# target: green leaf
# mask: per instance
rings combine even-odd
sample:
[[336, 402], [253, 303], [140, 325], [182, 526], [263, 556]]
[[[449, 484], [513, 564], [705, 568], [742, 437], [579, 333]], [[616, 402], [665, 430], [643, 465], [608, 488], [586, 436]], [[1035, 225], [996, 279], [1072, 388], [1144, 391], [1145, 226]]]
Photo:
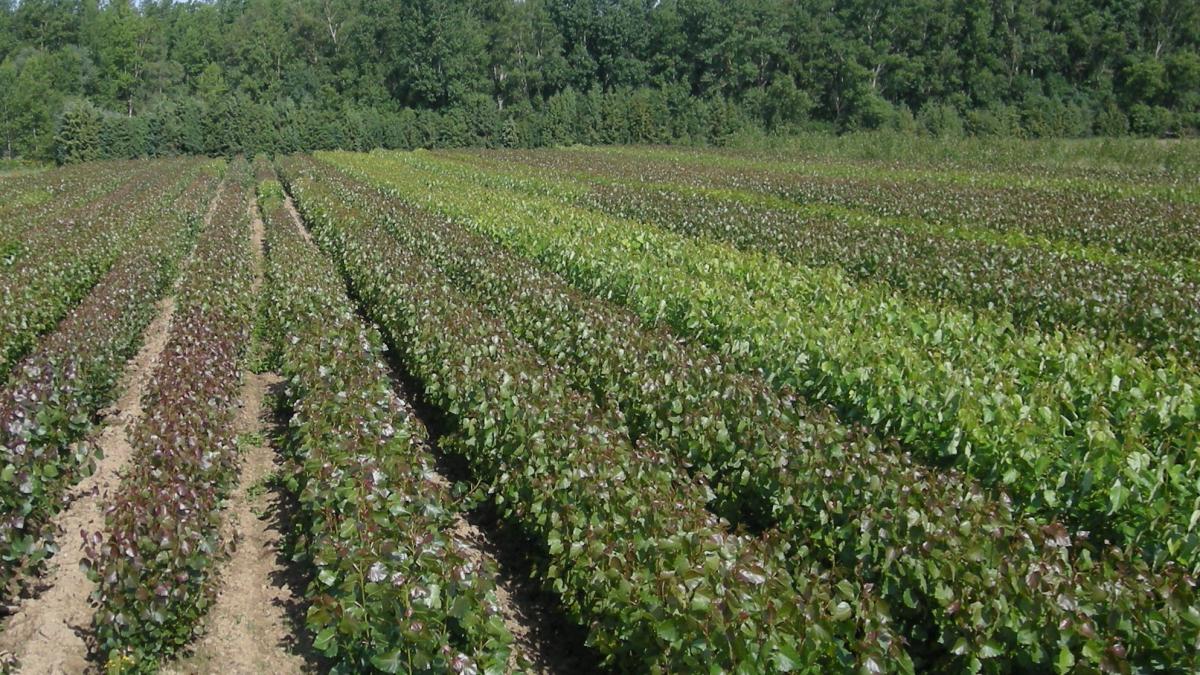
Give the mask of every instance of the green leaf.
[[789, 672], [801, 668], [804, 660], [791, 644], [780, 645], [779, 651], [775, 654], [776, 667], [779, 672]]
[[396, 673], [400, 672], [401, 664], [401, 652], [399, 648], [385, 654], [372, 656], [371, 663], [377, 668], [386, 673]]
[[1122, 484], [1119, 478], [1109, 490], [1109, 494], [1110, 508], [1108, 514], [1112, 514], [1119, 510], [1129, 492]]
[[1061, 674], [1069, 672], [1075, 664], [1075, 657], [1068, 647], [1064, 644], [1060, 649], [1057, 659], [1055, 663], [1056, 671]]
[[664, 621], [656, 625], [656, 631], [659, 637], [664, 641], [670, 644], [674, 644], [679, 638], [678, 630], [674, 623], [670, 621]]
[[313, 644], [314, 648], [322, 652], [329, 652], [331, 647], [336, 648], [335, 638], [336, 636], [336, 630], [334, 626], [329, 626], [318, 633], [314, 640]]
[[831, 613], [831, 617], [836, 621], [842, 621], [848, 619], [852, 614], [852, 609], [849, 603], [842, 601], [836, 605]]

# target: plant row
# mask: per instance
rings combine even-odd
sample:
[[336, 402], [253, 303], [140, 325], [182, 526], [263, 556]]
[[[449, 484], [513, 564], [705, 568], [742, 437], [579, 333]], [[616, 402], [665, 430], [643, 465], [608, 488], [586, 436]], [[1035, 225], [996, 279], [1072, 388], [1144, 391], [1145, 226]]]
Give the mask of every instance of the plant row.
[[[77, 223], [86, 219], [93, 204], [99, 200], [118, 201], [143, 188], [160, 165], [154, 162], [122, 162], [93, 167], [90, 178], [85, 171], [50, 172], [55, 180], [46, 179], [40, 186], [24, 191], [0, 210], [0, 259], [0, 269], [17, 270], [53, 250], [57, 241], [76, 230]], [[114, 195], [115, 191], [123, 193], [124, 197]]]
[[155, 309], [155, 303], [171, 278], [214, 191], [217, 179], [207, 172], [196, 177], [173, 204], [155, 207], [141, 238], [114, 265], [77, 307], [71, 310], [56, 329], [39, 340], [34, 350], [17, 364], [10, 379], [0, 391], [0, 445], [3, 449], [0, 472], [0, 583], [6, 596], [21, 572], [30, 570], [55, 551], [53, 532], [48, 531], [49, 518], [62, 507], [64, 490], [91, 471], [97, 453], [84, 439], [98, 410], [110, 401], [127, 358], [135, 352]]
[[64, 167], [22, 178], [20, 185], [10, 186], [0, 203], [0, 241], [16, 239], [44, 224], [68, 222], [80, 208], [116, 189], [128, 186], [149, 175], [155, 163], [122, 161], [79, 166]]
[[1141, 167], [1047, 161], [1026, 157], [1016, 161], [996, 163], [996, 147], [974, 160], [962, 161], [961, 157], [912, 157], [885, 159], [877, 157], [852, 157], [829, 152], [809, 153], [807, 147], [781, 147], [772, 149], [626, 146], [610, 146], [591, 148], [572, 148], [580, 151], [601, 150], [615, 155], [654, 156], [684, 163], [705, 164], [719, 163], [726, 168], [740, 167], [836, 177], [854, 176], [935, 182], [963, 186], [1010, 187], [1091, 191], [1101, 196], [1118, 197], [1148, 196], [1175, 201], [1194, 201], [1200, 194], [1183, 174], [1153, 163]]
[[704, 508], [712, 489], [702, 477], [690, 477], [678, 461], [650, 442], [630, 443], [619, 414], [578, 393], [565, 375], [512, 335], [503, 321], [480, 310], [444, 277], [390, 237], [371, 214], [327, 196], [303, 159], [285, 163], [285, 181], [322, 246], [333, 253], [365, 310], [379, 324], [388, 343], [423, 386], [430, 401], [449, 415], [457, 430], [442, 443], [464, 455], [477, 477], [488, 483], [502, 516], [523, 530], [546, 557], [538, 573], [543, 583], [558, 593], [568, 616], [589, 629], [589, 643], [618, 668], [641, 671], [844, 669], [851, 667], [903, 670], [913, 667], [876, 595], [853, 578], [839, 578], [816, 566], [790, 574], [784, 547], [776, 542], [728, 532], [727, 526]]
[[68, 224], [44, 226], [54, 231], [35, 254], [27, 254], [15, 264], [5, 266], [5, 274], [0, 277], [0, 383], [4, 379], [12, 365], [32, 347], [38, 336], [52, 328], [67, 311], [81, 300], [139, 233], [159, 207], [170, 204], [189, 183], [200, 163], [192, 160], [177, 160], [179, 166], [174, 170], [162, 170], [131, 193], [119, 189], [89, 204], [75, 220]]
[[931, 223], [1002, 232], [1018, 232], [1055, 241], [1067, 241], [1112, 253], [1172, 261], [1195, 261], [1200, 255], [1200, 205], [1162, 195], [1145, 192], [1129, 196], [1114, 188], [1111, 195], [1093, 183], [1086, 189], [1061, 189], [979, 181], [963, 183], [912, 176], [899, 178], [896, 170], [868, 172], [857, 166], [839, 175], [815, 175], [803, 165], [780, 166], [735, 160], [713, 154], [635, 149], [631, 151], [579, 150], [524, 154], [546, 168], [649, 181], [742, 189], [779, 196], [794, 202], [842, 207], [877, 216], [909, 218]]
[[331, 160], [389, 186], [407, 198], [463, 220], [474, 229], [539, 260], [583, 289], [624, 303], [647, 321], [665, 323], [723, 353], [747, 370], [763, 370], [773, 382], [835, 405], [843, 416], [869, 422], [884, 435], [897, 435], [923, 462], [958, 465], [990, 486], [1001, 486], [1015, 497], [1018, 508], [1049, 522], [1060, 517], [1155, 562], [1175, 559], [1190, 569], [1197, 563], [1198, 468], [1188, 454], [1198, 441], [1195, 419], [1200, 391], [1190, 370], [1170, 360], [1149, 361], [1127, 344], [1105, 343], [1070, 334], [1016, 331], [1011, 324], [947, 308], [932, 307], [901, 297], [885, 287], [852, 284], [836, 269], [795, 266], [776, 259], [678, 235], [650, 226], [565, 206], [548, 199], [487, 188], [406, 165], [403, 157], [382, 158], [337, 154]]
[[437, 479], [426, 431], [408, 404], [393, 393], [378, 332], [366, 326], [356, 314], [339, 273], [313, 244], [305, 240], [283, 203], [278, 182], [260, 182], [260, 206], [266, 218], [268, 251], [267, 265], [270, 323], [277, 335], [286, 401], [292, 412], [288, 443], [294, 464], [290, 487], [298, 494], [304, 553], [316, 569], [309, 593], [308, 627], [319, 649], [347, 672], [506, 672], [512, 639], [499, 613], [495, 591], [495, 568], [473, 559], [463, 538], [455, 532], [457, 503], [448, 486]]
[[[775, 254], [792, 263], [811, 266], [838, 266], [856, 280], [879, 280], [914, 296], [957, 303], [979, 311], [1002, 310], [1021, 326], [1053, 326], [1061, 324], [1082, 329], [1101, 339], [1111, 336], [1137, 341], [1144, 350], [1177, 351], [1192, 359], [1200, 347], [1200, 281], [1196, 276], [1173, 274], [1135, 259], [1100, 260], [1032, 245], [1018, 245], [976, 237], [963, 237], [905, 225], [898, 221], [830, 208], [806, 208], [764, 203], [749, 193], [700, 190], [673, 185], [642, 186], [631, 183], [589, 181], [586, 188], [567, 192], [571, 203], [615, 216], [650, 223], [688, 235], [727, 241], [743, 250], [760, 250]], [[495, 164], [495, 171], [508, 171], [503, 165]]]
[[1200, 349], [1200, 284], [1196, 276], [1167, 273], [1137, 259], [1103, 262], [1033, 246], [1015, 246], [951, 236], [941, 236], [882, 222], [878, 217], [769, 208], [698, 194], [610, 186], [597, 188], [583, 200], [584, 205], [622, 217], [653, 223], [687, 234], [722, 239], [744, 249], [770, 251], [793, 263], [812, 266], [836, 265], [857, 279], [878, 280], [917, 296], [956, 303], [984, 311], [997, 308], [1011, 315], [1017, 325], [1050, 326], [1061, 324], [1085, 330], [1097, 338], [1132, 339], [1148, 350], [1176, 350], [1192, 360]]
[[[639, 166], [635, 163], [622, 171], [604, 170], [605, 160], [601, 160], [595, 171], [588, 171], [575, 160], [567, 161], [554, 152], [506, 151], [441, 151], [434, 154], [412, 153], [426, 161], [460, 163], [479, 169], [489, 169], [505, 178], [510, 186], [589, 205], [592, 189], [611, 187], [658, 191], [725, 202], [737, 202], [739, 206], [779, 210], [810, 217], [838, 218], [848, 222], [900, 229], [914, 235], [954, 238], [982, 245], [1021, 248], [1037, 248], [1047, 254], [1087, 263], [1107, 265], [1136, 264], [1166, 276], [1182, 275], [1189, 278], [1200, 276], [1200, 266], [1188, 259], [1158, 259], [1120, 253], [1101, 247], [1088, 246], [1070, 239], [1054, 239], [1013, 229], [974, 227], [967, 224], [941, 223], [910, 216], [877, 214], [843, 205], [796, 201], [780, 194], [744, 185], [736, 174], [732, 180], [690, 174], [685, 167], [676, 172], [669, 169], [676, 164]], [[860, 166], [848, 165], [839, 169], [839, 175], [860, 175], [866, 171]], [[634, 153], [649, 149], [605, 149], [605, 155]], [[883, 177], [902, 175], [903, 170], [891, 169]], [[567, 157], [583, 150], [561, 153]], [[974, 175], [967, 184], [978, 184]], [[1080, 183], [1071, 189], [1083, 189]], [[630, 164], [628, 157], [621, 164]]]
[[75, 233], [82, 227], [86, 227], [97, 206], [136, 200], [140, 195], [163, 179], [186, 169], [162, 170], [172, 164], [183, 167], [193, 162], [161, 160], [111, 168], [125, 170], [106, 175], [102, 167], [98, 169], [92, 183], [64, 186], [68, 189], [75, 188], [75, 192], [66, 192], [59, 198], [44, 204], [41, 208], [20, 213], [23, 228], [10, 238], [15, 249], [10, 254], [10, 264], [30, 264], [53, 250], [57, 241]]
[[[632, 436], [650, 439], [674, 451], [712, 481], [720, 512], [779, 530], [792, 543], [791, 563], [860, 567], [902, 623], [912, 653], [926, 655], [925, 667], [979, 668], [984, 659], [997, 668], [1047, 668], [1066, 659], [1099, 668], [1102, 658], [1161, 669], [1190, 654], [1196, 631], [1187, 627], [1191, 588], [1178, 569], [1152, 577], [1145, 564], [1106, 553], [1060, 525], [1028, 522], [1014, 514], [1005, 497], [991, 498], [977, 484], [954, 471], [930, 472], [901, 451], [880, 449], [873, 439], [853, 435], [823, 411], [809, 408], [786, 392], [776, 394], [764, 380], [731, 371], [719, 356], [677, 340], [606, 303], [583, 296], [518, 257], [444, 219], [396, 201], [326, 170], [318, 179], [321, 187], [384, 223], [404, 247], [449, 276], [475, 303], [504, 318], [509, 327], [596, 399], [618, 405]], [[1063, 597], [1091, 599], [1084, 608], [1063, 608]], [[1147, 578], [1154, 578], [1157, 595], [1144, 593]], [[1028, 633], [1028, 626], [1046, 626], [1040, 633]], [[1128, 617], [1129, 624], [1110, 621], [1115, 616]]]
[[91, 534], [88, 549], [89, 575], [98, 586], [92, 596], [97, 647], [112, 670], [151, 670], [159, 660], [185, 646], [212, 599], [214, 566], [224, 550], [219, 533], [221, 502], [236, 480], [237, 450], [233, 424], [241, 380], [240, 359], [251, 332], [253, 258], [250, 246], [248, 168], [240, 159], [230, 166], [215, 208], [183, 272], [168, 340], [151, 378], [140, 419], [129, 436], [133, 450], [129, 468], [106, 508], [105, 534]]

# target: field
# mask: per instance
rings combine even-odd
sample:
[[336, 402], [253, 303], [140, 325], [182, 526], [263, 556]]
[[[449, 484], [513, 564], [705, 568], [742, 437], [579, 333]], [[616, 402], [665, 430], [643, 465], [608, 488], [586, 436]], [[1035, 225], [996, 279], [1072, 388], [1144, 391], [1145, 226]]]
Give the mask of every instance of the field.
[[1078, 156], [981, 159], [796, 145], [748, 151], [642, 147], [386, 152], [104, 162], [0, 174], [0, 572], [4, 612], [0, 640], [6, 666], [25, 672], [745, 672], [1196, 672], [1200, 667], [1200, 423], [1200, 190], [1190, 167]]

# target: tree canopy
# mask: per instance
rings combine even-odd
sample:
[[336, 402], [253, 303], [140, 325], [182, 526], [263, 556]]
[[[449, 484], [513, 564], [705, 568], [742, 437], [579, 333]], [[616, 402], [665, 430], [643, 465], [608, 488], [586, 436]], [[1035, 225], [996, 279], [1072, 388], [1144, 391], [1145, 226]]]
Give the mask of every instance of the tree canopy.
[[[837, 131], [890, 127], [930, 133], [1052, 136], [1189, 134], [1200, 127], [1200, 3], [1159, 0], [231, 0], [181, 2], [170, 0], [0, 0], [0, 153], [25, 157], [107, 156], [344, 148], [628, 142], [717, 142], [741, 130], [827, 129]], [[81, 129], [89, 134], [84, 144], [69, 136]]]

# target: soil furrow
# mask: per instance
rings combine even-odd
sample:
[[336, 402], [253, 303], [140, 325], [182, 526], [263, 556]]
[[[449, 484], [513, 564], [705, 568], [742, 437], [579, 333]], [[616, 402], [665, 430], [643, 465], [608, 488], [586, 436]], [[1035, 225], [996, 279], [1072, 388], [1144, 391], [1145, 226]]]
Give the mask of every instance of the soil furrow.
[[[537, 561], [523, 535], [499, 520], [491, 503], [485, 501], [481, 506], [457, 515], [453, 534], [466, 544], [470, 558], [480, 567], [486, 564], [498, 570], [496, 589], [497, 603], [506, 626], [515, 639], [510, 672], [550, 674], [598, 673], [599, 655], [585, 645], [586, 631], [566, 619], [555, 595], [542, 588], [532, 576]], [[470, 474], [459, 458], [446, 455], [440, 448], [439, 440], [444, 433], [445, 423], [441, 415], [424, 402], [415, 385], [400, 374], [395, 363], [388, 363], [392, 370], [393, 388], [412, 404], [416, 417], [428, 428], [430, 450], [438, 460], [436, 480], [448, 486], [456, 481], [469, 482]]]

